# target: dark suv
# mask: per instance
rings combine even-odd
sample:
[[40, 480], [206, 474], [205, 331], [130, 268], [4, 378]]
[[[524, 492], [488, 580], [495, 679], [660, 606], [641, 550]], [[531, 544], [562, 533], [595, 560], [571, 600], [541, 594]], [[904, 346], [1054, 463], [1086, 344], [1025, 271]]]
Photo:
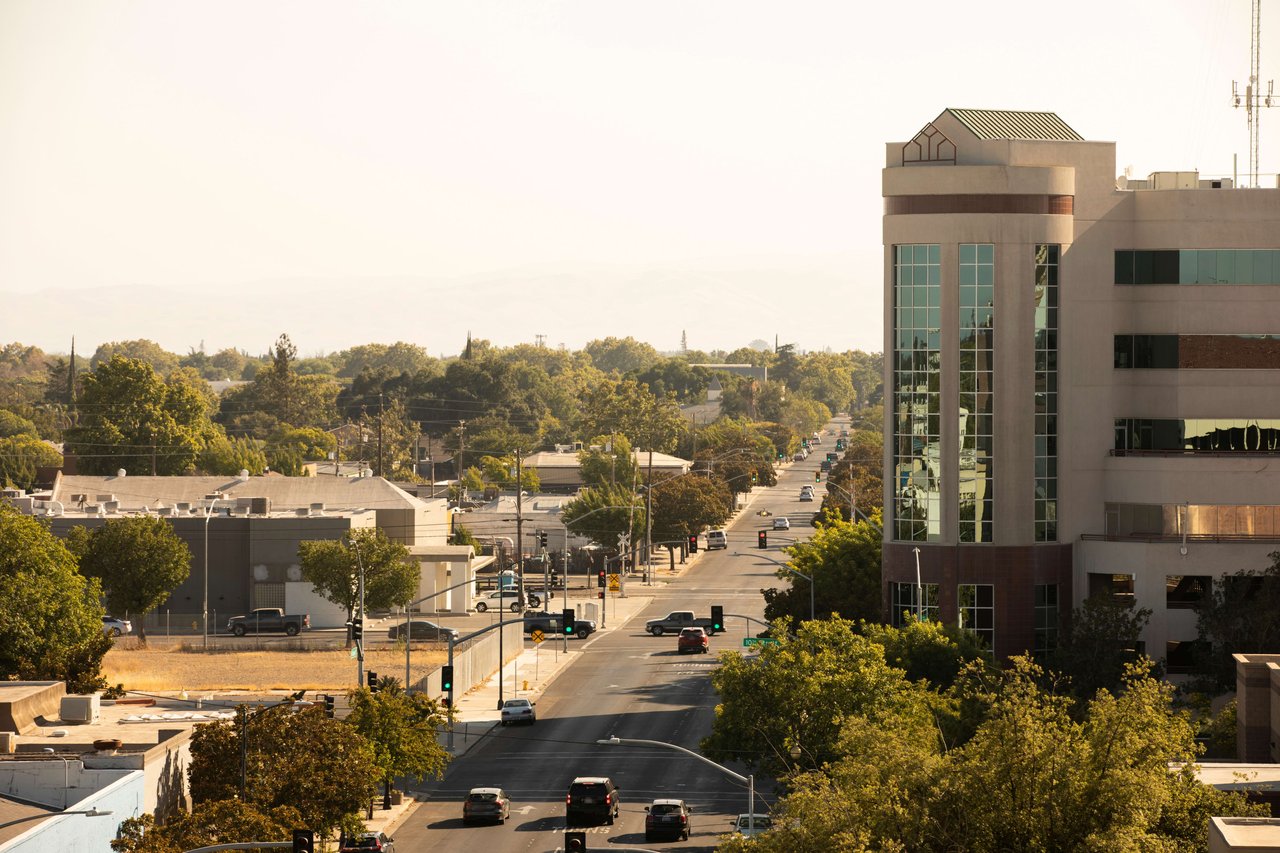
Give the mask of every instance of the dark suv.
[[584, 820], [590, 820], [612, 824], [619, 814], [619, 793], [617, 788], [609, 777], [578, 777], [571, 783], [566, 799], [566, 824], [575, 825]]

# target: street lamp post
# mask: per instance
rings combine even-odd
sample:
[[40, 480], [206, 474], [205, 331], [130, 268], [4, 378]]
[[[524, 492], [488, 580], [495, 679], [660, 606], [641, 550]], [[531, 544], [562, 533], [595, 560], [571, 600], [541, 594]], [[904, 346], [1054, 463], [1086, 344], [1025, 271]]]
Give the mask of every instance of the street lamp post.
[[920, 558], [921, 551], [919, 547], [914, 547], [913, 551], [915, 559], [916, 575], [917, 621], [922, 623], [923, 601], [923, 590], [921, 581]]
[[80, 815], [92, 817], [109, 816], [114, 812], [110, 810], [101, 810], [95, 807], [85, 810], [71, 810], [56, 812], [43, 812], [39, 814], [23, 816], [0, 824], [0, 830], [25, 822], [45, 820], [66, 815]]
[[597, 739], [596, 743], [603, 745], [646, 746], [668, 749], [683, 753], [700, 761], [716, 769], [738, 781], [747, 784], [749, 793], [748, 810], [748, 831], [754, 831], [754, 774], [749, 774], [745, 777], [695, 752], [668, 742], [641, 739], [621, 738], [612, 735], [604, 739]]
[[204, 585], [202, 610], [203, 646], [207, 651], [208, 645], [208, 591], [209, 569], [208, 559], [209, 525], [217, 498], [212, 498], [206, 508], [204, 530]]

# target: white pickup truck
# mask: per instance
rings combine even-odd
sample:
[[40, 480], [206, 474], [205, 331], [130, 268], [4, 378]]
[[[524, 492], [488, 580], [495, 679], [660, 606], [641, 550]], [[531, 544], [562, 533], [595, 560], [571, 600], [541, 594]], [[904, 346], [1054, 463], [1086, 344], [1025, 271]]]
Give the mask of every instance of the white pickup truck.
[[692, 627], [700, 627], [705, 629], [709, 635], [715, 635], [711, 617], [695, 617], [693, 611], [674, 611], [660, 619], [646, 621], [646, 631], [655, 636], [661, 636], [665, 633], [679, 633], [683, 628]]

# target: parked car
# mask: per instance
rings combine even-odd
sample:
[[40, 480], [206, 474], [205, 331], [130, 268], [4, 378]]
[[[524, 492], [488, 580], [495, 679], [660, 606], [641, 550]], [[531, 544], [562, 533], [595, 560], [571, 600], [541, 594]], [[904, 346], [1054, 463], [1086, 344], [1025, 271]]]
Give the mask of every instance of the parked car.
[[479, 821], [493, 821], [499, 823], [505, 822], [510, 817], [510, 799], [503, 789], [494, 787], [478, 787], [470, 790], [464, 802], [463, 811], [463, 823], [468, 824]]
[[505, 700], [501, 709], [501, 725], [505, 726], [510, 724], [521, 723], [534, 724], [536, 720], [536, 713], [534, 709], [534, 704], [527, 699], [519, 698]]
[[103, 615], [102, 620], [104, 633], [109, 636], [116, 637], [126, 634], [130, 634], [132, 631], [131, 621]]
[[619, 790], [609, 777], [578, 777], [573, 780], [566, 797], [566, 825], [575, 825], [583, 819], [601, 821], [611, 825], [619, 814]]
[[682, 799], [655, 799], [651, 805], [646, 807], [645, 830], [645, 841], [652, 841], [663, 836], [687, 840], [690, 834], [689, 815], [692, 810]]
[[[505, 608], [513, 612], [521, 612], [522, 604], [518, 590], [512, 589], [503, 589], [488, 593], [476, 600], [474, 607], [477, 612], [485, 612], [492, 607], [500, 609]], [[524, 597], [530, 607], [538, 607], [541, 603], [541, 598], [535, 594], [529, 593]]]
[[345, 836], [340, 839], [339, 853], [394, 853], [394, 840], [383, 832], [367, 832], [352, 836]]
[[677, 640], [677, 651], [680, 655], [686, 652], [695, 653], [709, 653], [709, 638], [706, 631], [699, 627], [682, 628]]
[[791, 525], [788, 517], [782, 516], [774, 518], [772, 526], [774, 530], [789, 530]]
[[243, 636], [247, 633], [274, 633], [283, 632], [290, 636], [296, 636], [299, 632], [310, 628], [309, 614], [285, 614], [282, 608], [257, 608], [246, 615], [230, 617], [225, 628], [236, 636]]
[[766, 814], [739, 814], [735, 820], [733, 832], [746, 836], [752, 836], [767, 831], [772, 825], [771, 817]]
[[460, 634], [457, 629], [441, 626], [433, 622], [425, 620], [410, 620], [407, 633], [405, 629], [405, 622], [400, 622], [392, 624], [388, 632], [389, 639], [393, 641], [400, 639], [406, 632], [410, 640], [434, 640], [445, 641], [450, 639], [457, 640]]

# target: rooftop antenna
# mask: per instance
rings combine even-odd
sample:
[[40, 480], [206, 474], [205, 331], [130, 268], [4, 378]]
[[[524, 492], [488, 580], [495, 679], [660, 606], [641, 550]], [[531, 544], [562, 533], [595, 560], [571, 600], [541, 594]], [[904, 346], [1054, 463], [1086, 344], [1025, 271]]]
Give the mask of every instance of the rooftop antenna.
[[1260, 0], [1252, 0], [1251, 20], [1250, 75], [1243, 98], [1239, 95], [1237, 82], [1233, 81], [1233, 106], [1237, 108], [1244, 104], [1249, 132], [1249, 162], [1248, 173], [1249, 187], [1258, 188], [1258, 173], [1260, 109], [1273, 107], [1273, 81], [1268, 81], [1266, 95], [1261, 94], [1260, 67]]

